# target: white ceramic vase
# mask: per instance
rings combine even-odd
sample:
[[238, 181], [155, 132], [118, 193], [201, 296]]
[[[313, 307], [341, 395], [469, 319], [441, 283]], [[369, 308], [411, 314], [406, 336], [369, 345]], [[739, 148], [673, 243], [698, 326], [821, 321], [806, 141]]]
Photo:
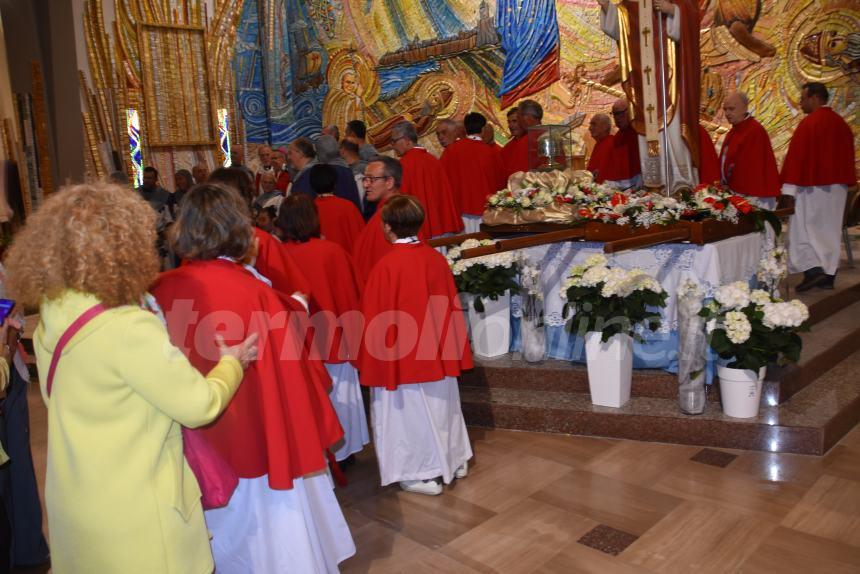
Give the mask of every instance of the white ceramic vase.
[[585, 345], [589, 385], [592, 401], [595, 405], [619, 408], [630, 400], [632, 379], [633, 339], [629, 335], [623, 334], [614, 335], [606, 344], [601, 341], [602, 333], [598, 332], [588, 332], [585, 336]]
[[484, 312], [477, 312], [474, 307], [475, 296], [471, 294], [463, 294], [466, 298], [470, 336], [474, 354], [487, 358], [497, 357], [509, 353], [511, 336], [510, 327], [510, 292], [507, 291], [495, 301], [488, 298], [482, 298]]
[[740, 369], [718, 366], [717, 371], [719, 379], [722, 407], [725, 415], [735, 418], [752, 418], [758, 415], [761, 397], [762, 382], [766, 372], [766, 367], [762, 367], [757, 374], [754, 370]]

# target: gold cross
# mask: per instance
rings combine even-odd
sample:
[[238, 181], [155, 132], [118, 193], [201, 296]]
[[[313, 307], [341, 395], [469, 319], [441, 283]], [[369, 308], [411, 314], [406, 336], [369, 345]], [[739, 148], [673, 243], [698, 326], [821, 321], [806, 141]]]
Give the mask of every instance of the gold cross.
[[650, 86], [651, 83], [650, 78], [650, 74], [652, 71], [652, 67], [648, 66], [644, 68], [644, 73], [645, 73], [648, 85]]
[[646, 108], [648, 112], [649, 116], [649, 123], [653, 122], [653, 118], [652, 114], [655, 109], [654, 105], [652, 104], [648, 104], [650, 105]]
[[651, 32], [650, 27], [645, 27], [642, 32], [645, 42], [645, 46], [648, 47], [648, 36], [649, 36]]

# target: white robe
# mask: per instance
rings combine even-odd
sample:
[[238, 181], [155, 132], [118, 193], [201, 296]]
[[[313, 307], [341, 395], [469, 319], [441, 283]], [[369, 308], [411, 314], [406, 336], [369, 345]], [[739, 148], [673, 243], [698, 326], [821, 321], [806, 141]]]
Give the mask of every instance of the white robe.
[[[679, 114], [675, 113], [668, 125], [667, 139], [668, 143], [669, 162], [671, 170], [671, 187], [667, 185], [673, 191], [681, 186], [688, 186], [694, 188], [698, 183], [698, 170], [693, 166], [690, 152], [681, 135], [681, 124]], [[618, 10], [614, 4], [609, 3], [605, 12], [600, 9], [600, 23], [602, 31], [618, 42], [619, 37]], [[681, 20], [679, 7], [674, 6], [674, 15], [667, 17], [664, 33], [672, 40], [678, 43], [681, 38]], [[647, 143], [644, 135], [638, 135], [640, 159], [642, 163], [642, 172], [645, 173], [645, 162], [648, 157]], [[664, 169], [665, 164], [664, 153], [664, 142], [661, 135], [660, 141], [661, 153], [660, 158], [661, 174]], [[659, 64], [659, 54], [655, 55]], [[665, 173], [663, 179], [666, 185]], [[627, 185], [619, 188], [631, 187]]]
[[334, 493], [332, 481], [326, 471], [294, 480], [293, 488], [288, 490], [274, 490], [269, 487], [267, 475], [251, 479], [241, 479], [227, 507], [205, 511], [206, 524], [212, 536], [211, 545], [217, 574], [317, 574], [338, 572], [338, 563], [355, 554], [355, 545]]
[[453, 480], [455, 471], [473, 456], [461, 408], [457, 378], [446, 377], [440, 381], [400, 385], [394, 392], [377, 386], [372, 389], [371, 417], [376, 451], [383, 486], [393, 483], [410, 480], [427, 480], [441, 476], [446, 485]]
[[341, 461], [362, 450], [363, 446], [370, 442], [369, 434], [357, 370], [348, 363], [337, 363], [333, 364], [325, 363], [326, 368], [332, 380], [332, 389], [329, 395], [332, 403], [344, 432], [343, 442], [338, 444], [334, 455], [337, 461]]
[[847, 192], [847, 186], [843, 184], [804, 187], [791, 184], [783, 184], [781, 194], [795, 196], [795, 212], [789, 223], [789, 240], [788, 244], [789, 266], [792, 272], [806, 271], [815, 267], [821, 267], [827, 275], [835, 275], [839, 265], [841, 250], [841, 236]]

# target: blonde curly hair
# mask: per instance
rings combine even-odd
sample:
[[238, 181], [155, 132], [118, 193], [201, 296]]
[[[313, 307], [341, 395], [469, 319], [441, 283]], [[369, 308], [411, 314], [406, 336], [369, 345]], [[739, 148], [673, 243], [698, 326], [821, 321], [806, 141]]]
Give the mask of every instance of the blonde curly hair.
[[17, 302], [31, 308], [39, 306], [43, 300], [58, 298], [65, 290], [75, 290], [94, 295], [107, 307], [138, 303], [143, 294], [156, 277], [159, 270], [159, 262], [156, 250], [155, 212], [136, 192], [113, 184], [96, 183], [70, 186], [49, 197], [29, 219], [21, 232], [17, 234], [5, 260], [7, 272], [7, 291]]

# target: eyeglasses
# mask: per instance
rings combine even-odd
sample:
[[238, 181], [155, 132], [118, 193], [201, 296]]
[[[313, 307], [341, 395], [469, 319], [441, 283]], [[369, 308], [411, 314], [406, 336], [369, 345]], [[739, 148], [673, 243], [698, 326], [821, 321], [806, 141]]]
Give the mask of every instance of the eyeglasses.
[[392, 145], [392, 146], [398, 141], [405, 138], [405, 136], [401, 136], [399, 137], [393, 137], [390, 141], [390, 145]]
[[362, 179], [364, 183], [371, 182], [378, 180], [381, 180], [386, 179], [393, 176], [364, 176]]

